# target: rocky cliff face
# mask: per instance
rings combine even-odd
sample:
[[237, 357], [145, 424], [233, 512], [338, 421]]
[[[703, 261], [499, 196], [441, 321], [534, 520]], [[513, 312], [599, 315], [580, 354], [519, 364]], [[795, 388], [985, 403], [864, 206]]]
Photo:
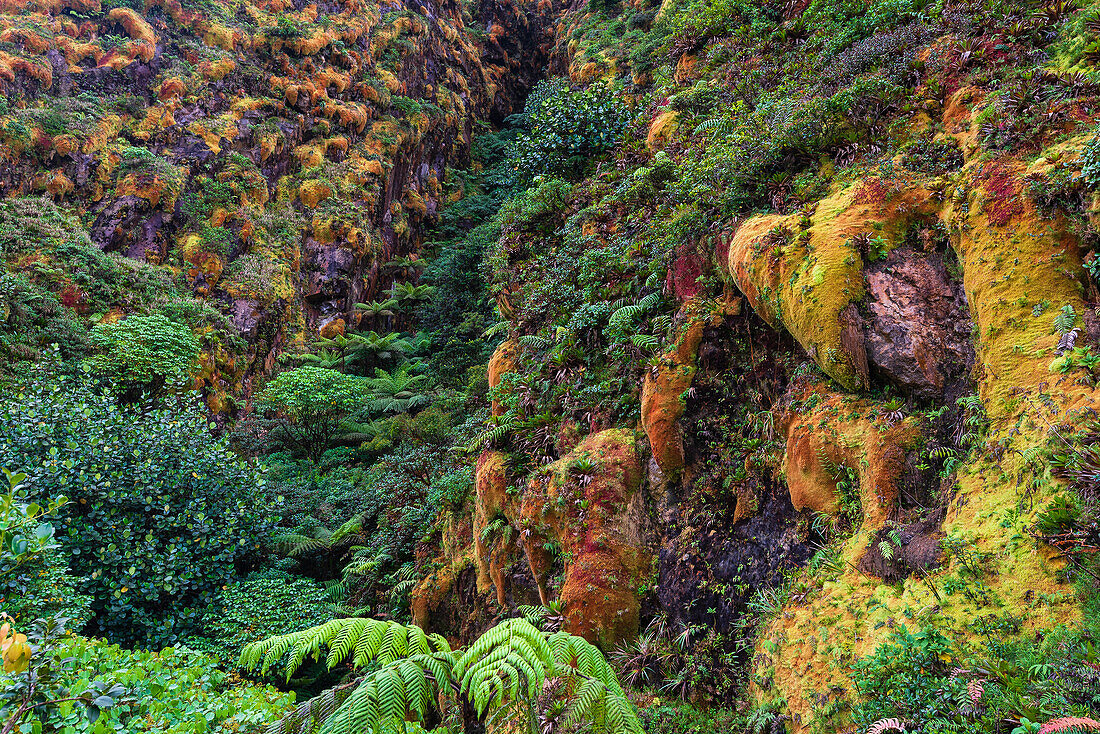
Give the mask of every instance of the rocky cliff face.
[[[0, 92], [5, 100], [0, 115], [0, 197], [42, 196], [80, 214], [96, 248], [169, 269], [189, 291], [223, 311], [249, 346], [246, 356], [214, 365], [205, 379], [213, 408], [271, 367], [276, 354], [313, 333], [335, 334], [360, 325], [355, 303], [371, 301], [412, 272], [386, 264], [417, 253], [425, 230], [448, 200], [461, 195], [448, 180], [447, 166], [467, 160], [475, 125], [515, 112], [549, 57], [551, 8], [495, 3], [474, 14], [457, 3], [394, 4], [261, 2], [197, 9], [170, 2], [118, 7], [89, 2], [8, 3], [0, 16]], [[81, 309], [79, 286], [69, 300]]]

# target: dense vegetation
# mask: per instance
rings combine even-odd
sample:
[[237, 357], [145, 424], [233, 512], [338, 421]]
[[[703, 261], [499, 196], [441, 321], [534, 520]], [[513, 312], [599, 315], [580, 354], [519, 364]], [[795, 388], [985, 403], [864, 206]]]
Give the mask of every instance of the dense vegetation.
[[1100, 234], [1100, 4], [1062, 0], [792, 0], [786, 3], [713, 0], [458, 3], [400, 8], [350, 0], [333, 3], [16, 0], [0, 3], [0, 607], [0, 733], [215, 732], [712, 732], [984, 732], [1003, 734], [1100, 731]]

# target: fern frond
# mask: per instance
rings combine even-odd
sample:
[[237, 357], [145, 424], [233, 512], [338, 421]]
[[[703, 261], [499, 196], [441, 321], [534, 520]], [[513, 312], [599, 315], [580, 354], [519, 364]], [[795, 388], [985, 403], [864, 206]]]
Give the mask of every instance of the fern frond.
[[1100, 731], [1100, 722], [1087, 717], [1063, 717], [1046, 722], [1039, 730], [1039, 734], [1054, 734], [1060, 732], [1077, 732]]
[[[427, 654], [435, 652], [449, 652], [449, 648], [441, 647], [437, 636], [427, 636], [416, 626], [407, 627], [396, 622], [357, 617], [334, 620], [313, 628], [270, 638], [244, 646], [238, 664], [248, 671], [260, 667], [264, 673], [288, 654], [287, 671], [288, 680], [309, 655], [318, 657], [322, 648], [329, 648], [326, 663], [330, 669], [351, 656], [353, 666], [359, 668], [376, 661], [386, 665], [412, 654]], [[413, 638], [412, 650], [408, 644], [410, 633]]]
[[883, 734], [888, 731], [897, 731], [903, 734], [907, 731], [906, 726], [899, 718], [888, 718], [877, 721], [868, 729], [867, 734]]

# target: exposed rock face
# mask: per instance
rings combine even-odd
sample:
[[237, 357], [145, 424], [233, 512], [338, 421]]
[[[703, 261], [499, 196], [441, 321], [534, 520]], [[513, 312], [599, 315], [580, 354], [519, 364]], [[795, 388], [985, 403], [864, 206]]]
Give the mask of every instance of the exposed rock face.
[[650, 554], [644, 537], [645, 515], [639, 493], [642, 471], [631, 431], [611, 430], [592, 435], [577, 445], [572, 453], [533, 476], [524, 495], [518, 526], [523, 528], [523, 545], [533, 574], [543, 595], [554, 558], [546, 543], [556, 544], [566, 560], [564, 580], [559, 597], [565, 608], [565, 629], [590, 639], [607, 649], [637, 632], [640, 608], [639, 587], [649, 570]]
[[887, 380], [920, 399], [931, 399], [943, 394], [948, 383], [963, 378], [973, 362], [973, 348], [970, 341], [971, 323], [962, 284], [951, 280], [939, 254], [929, 254], [904, 247], [893, 250], [886, 259], [866, 266], [865, 338], [868, 358], [873, 370]]
[[[379, 299], [381, 292], [416, 275], [384, 268], [384, 263], [419, 250], [423, 229], [434, 221], [443, 203], [446, 166], [467, 160], [477, 120], [500, 119], [515, 111], [545, 67], [552, 43], [552, 21], [561, 3], [505, 2], [486, 4], [476, 18], [454, 0], [379, 5], [352, 0], [317, 3], [247, 0], [229, 13], [158, 0], [137, 10], [68, 1], [20, 3], [0, 11], [6, 51], [0, 52], [0, 94], [13, 103], [0, 120], [0, 138], [0, 197], [44, 194], [78, 209], [90, 224], [91, 238], [103, 250], [181, 270], [196, 296], [210, 300], [250, 335], [260, 322], [276, 332], [263, 349], [254, 349], [242, 375], [262, 374], [274, 344], [291, 344], [305, 331], [315, 332], [338, 320], [357, 326], [355, 303]], [[487, 35], [472, 33], [468, 24], [491, 29]], [[70, 9], [82, 14], [78, 22], [63, 11]]]

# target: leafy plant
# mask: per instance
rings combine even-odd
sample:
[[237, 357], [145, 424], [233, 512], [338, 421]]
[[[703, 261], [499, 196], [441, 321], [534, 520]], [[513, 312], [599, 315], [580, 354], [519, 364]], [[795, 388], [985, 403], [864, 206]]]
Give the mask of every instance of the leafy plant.
[[188, 387], [188, 381], [198, 366], [197, 360], [201, 346], [198, 340], [186, 325], [173, 322], [160, 313], [148, 316], [132, 316], [115, 323], [97, 325], [91, 332], [91, 344], [99, 352], [88, 358], [87, 363], [93, 373], [104, 377], [120, 388], [126, 402], [132, 402], [145, 394], [155, 399], [170, 391]]
[[337, 619], [309, 630], [278, 636], [247, 646], [239, 661], [244, 668], [265, 670], [285, 659], [288, 676], [310, 655], [318, 657], [327, 646], [326, 663], [330, 669], [345, 661], [366, 673], [355, 680], [300, 705], [295, 713], [282, 721], [279, 731], [310, 731], [315, 722], [323, 734], [385, 731], [391, 724], [409, 721], [426, 725], [433, 716], [455, 717], [457, 709], [440, 701], [454, 701], [454, 696], [472, 705], [480, 717], [488, 714], [493, 721], [507, 721], [535, 732], [539, 695], [548, 685], [570, 701], [564, 720], [579, 723], [587, 720], [611, 733], [626, 732], [641, 734], [642, 728], [615, 675], [599, 650], [581, 638], [562, 632], [544, 633], [524, 619], [505, 620], [484, 634], [463, 651], [453, 651], [442, 636], [425, 634], [420, 628], [366, 618]]
[[119, 405], [111, 392], [83, 378], [52, 380], [45, 365], [6, 394], [0, 409], [0, 465], [24, 466], [28, 499], [44, 505], [64, 492], [71, 500], [56, 511], [62, 531], [56, 537], [70, 560], [79, 591], [93, 597], [92, 629], [117, 641], [165, 644], [179, 639], [180, 632], [195, 624], [199, 613], [188, 607], [213, 600], [215, 592], [255, 561], [271, 524], [260, 472], [232, 453], [224, 439], [211, 437], [206, 410], [197, 400], [184, 402], [177, 407], [135, 411]]
[[68, 502], [64, 496], [53, 498], [44, 506], [25, 500], [27, 474], [12, 473], [4, 467], [3, 471], [9, 485], [8, 491], [0, 493], [0, 600], [6, 613], [22, 624], [38, 618], [62, 614], [82, 625], [87, 619], [91, 599], [75, 590], [77, 580], [69, 575], [65, 557], [55, 537], [55, 527], [44, 520], [54, 514]]
[[215, 658], [181, 649], [168, 648], [158, 653], [126, 649], [67, 633], [62, 619], [41, 620], [27, 635], [28, 665], [22, 672], [11, 671], [11, 675], [0, 674], [0, 718], [4, 734], [30, 732], [77, 734], [143, 734], [154, 730], [171, 734], [236, 734], [259, 731], [263, 722], [288, 710], [293, 705], [293, 694], [280, 692], [269, 686], [245, 685], [232, 686], [230, 677], [217, 669]]
[[317, 461], [338, 434], [340, 424], [365, 403], [363, 379], [333, 370], [310, 366], [306, 366], [279, 373], [257, 397], [256, 404], [258, 410], [269, 415], [275, 422], [276, 434], [273, 438], [299, 450], [311, 461]]

